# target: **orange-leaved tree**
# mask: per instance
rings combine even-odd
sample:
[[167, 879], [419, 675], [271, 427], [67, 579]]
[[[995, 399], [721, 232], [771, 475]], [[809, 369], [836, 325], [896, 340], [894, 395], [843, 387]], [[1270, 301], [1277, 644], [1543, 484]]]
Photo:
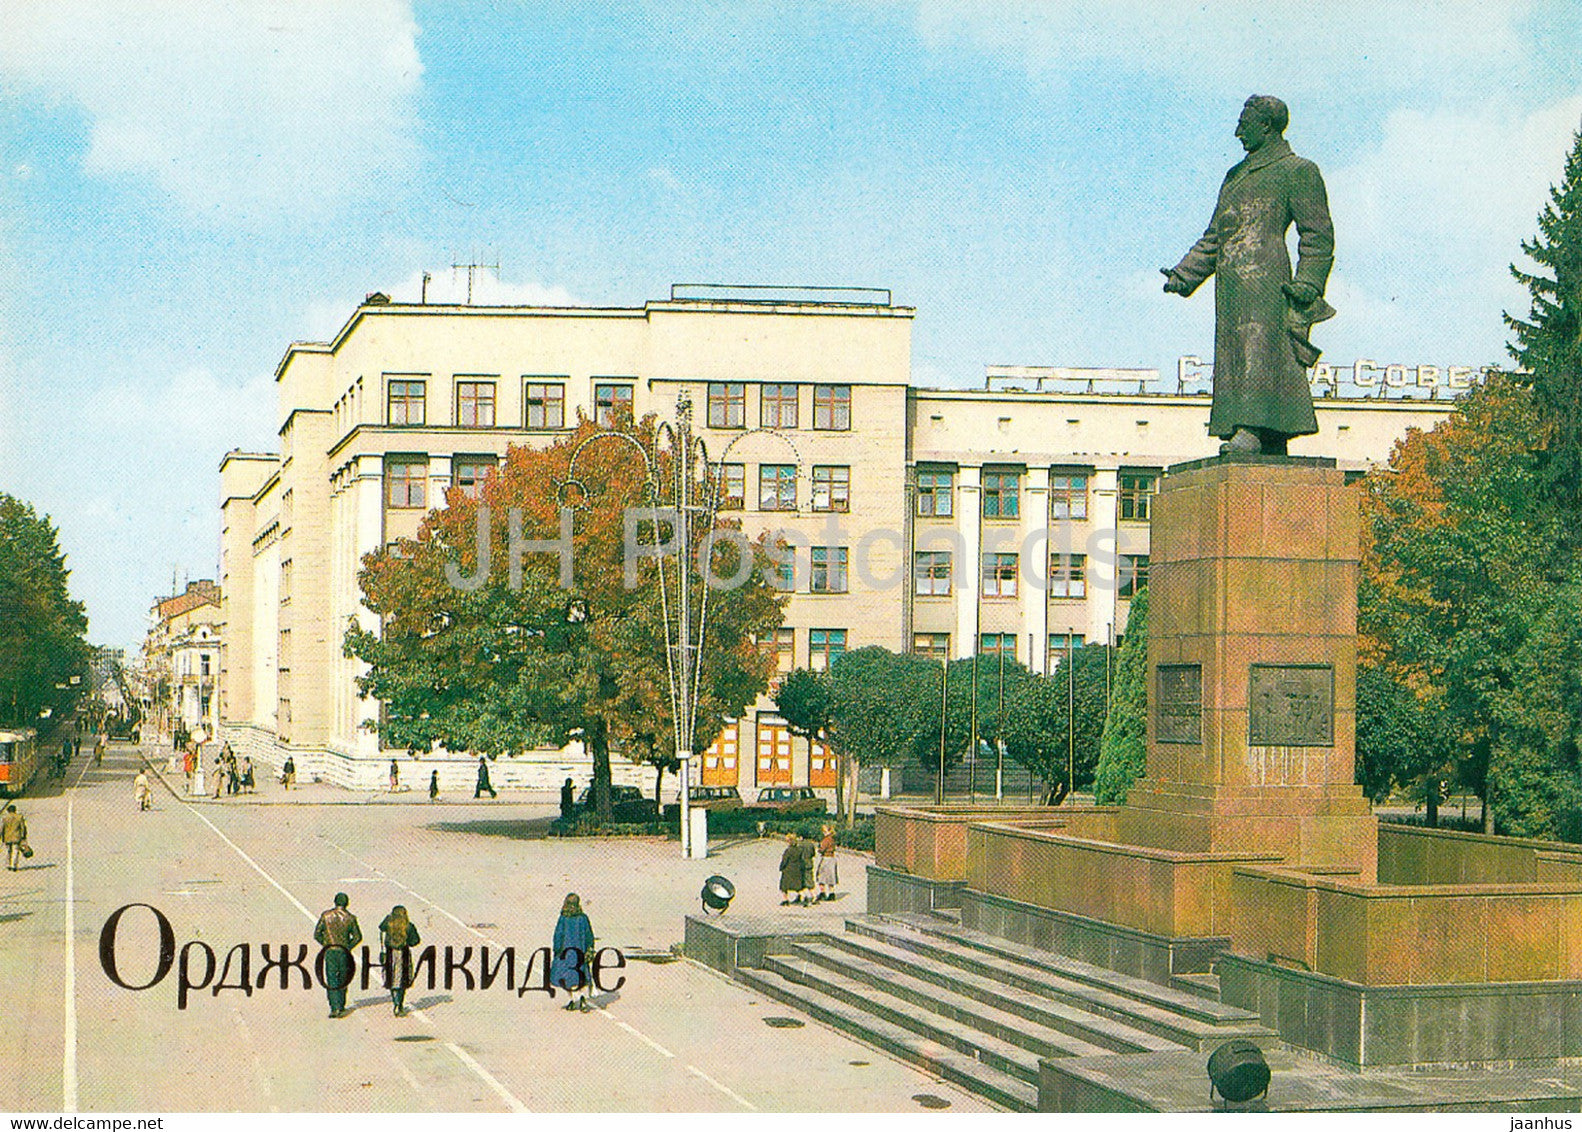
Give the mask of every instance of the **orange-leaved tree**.
[[[672, 454], [656, 444], [655, 419], [625, 424], [635, 445], [586, 420], [546, 448], [513, 447], [473, 498], [452, 487], [444, 507], [428, 513], [416, 537], [366, 556], [359, 579], [367, 606], [382, 621], [378, 633], [349, 625], [344, 648], [369, 666], [358, 687], [383, 705], [383, 743], [419, 752], [438, 747], [497, 756], [580, 739], [592, 757], [594, 802], [602, 819], [610, 818], [611, 748], [637, 759], [675, 765], [671, 691], [676, 657], [664, 613], [674, 619], [680, 595], [675, 557], [632, 556], [628, 542], [650, 555], [673, 538], [668, 518], [655, 528], [642, 511], [672, 505]], [[695, 632], [701, 620], [706, 633], [696, 690], [696, 748], [705, 746], [767, 686], [773, 662], [756, 641], [782, 621], [785, 598], [772, 585], [774, 570], [765, 541], [747, 544], [738, 527], [700, 509], [689, 512], [693, 545], [714, 541], [688, 572]], [[562, 538], [563, 508], [570, 508], [569, 554], [528, 544], [554, 544]], [[693, 468], [692, 493], [703, 500], [712, 486], [702, 465]], [[700, 566], [708, 566], [712, 583], [702, 580]]]

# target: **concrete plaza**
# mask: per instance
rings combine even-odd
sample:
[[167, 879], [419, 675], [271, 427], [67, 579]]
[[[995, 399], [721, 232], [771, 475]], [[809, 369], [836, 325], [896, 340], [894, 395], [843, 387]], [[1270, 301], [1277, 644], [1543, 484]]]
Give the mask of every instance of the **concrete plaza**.
[[[37, 856], [0, 882], [0, 1008], [15, 1055], [0, 1083], [0, 1111], [50, 1111], [917, 1111], [941, 1098], [954, 1110], [983, 1111], [984, 1102], [818, 1024], [772, 1026], [791, 1012], [693, 963], [667, 960], [706, 876], [723, 872], [738, 886], [730, 915], [782, 914], [776, 884], [780, 842], [753, 840], [719, 847], [708, 861], [683, 861], [674, 841], [542, 839], [554, 808], [509, 801], [429, 803], [421, 792], [372, 799], [321, 786], [285, 794], [275, 782], [260, 782], [260, 794], [212, 801], [182, 799], [157, 778], [154, 810], [138, 813], [131, 788], [145, 751], [115, 744], [100, 769], [84, 754], [60, 784], [37, 785], [20, 803]], [[631, 954], [625, 986], [588, 1015], [567, 1014], [544, 994], [418, 985], [409, 993], [410, 1017], [394, 1018], [384, 993], [352, 987], [350, 1018], [330, 1021], [322, 989], [281, 991], [277, 971], [263, 990], [193, 991], [186, 1010], [177, 1010], [177, 972], [145, 992], [118, 988], [101, 969], [98, 938], [108, 916], [126, 904], [150, 904], [168, 916], [178, 945], [204, 940], [222, 963], [234, 944], [250, 943], [256, 984], [263, 943], [309, 944], [315, 919], [344, 890], [376, 953], [379, 921], [396, 902], [406, 905], [426, 944], [472, 950], [476, 977], [478, 948], [515, 947], [520, 962], [549, 941], [564, 893], [578, 891], [600, 942]], [[157, 949], [147, 911], [128, 913], [120, 953], [126, 982], [146, 981]], [[830, 925], [863, 907], [863, 855], [845, 855], [842, 900], [795, 913]], [[169, 750], [145, 749], [160, 770]]]

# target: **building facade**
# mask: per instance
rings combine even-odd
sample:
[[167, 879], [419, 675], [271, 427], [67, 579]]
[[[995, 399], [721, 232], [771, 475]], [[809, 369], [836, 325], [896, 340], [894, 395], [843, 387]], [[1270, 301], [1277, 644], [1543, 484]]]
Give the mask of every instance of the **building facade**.
[[222, 595], [213, 579], [189, 582], [183, 592], [155, 601], [151, 611], [151, 625], [143, 646], [141, 683], [145, 694], [144, 715], [158, 730], [167, 734], [182, 732], [207, 740], [217, 735], [220, 721], [219, 685], [222, 632]]
[[[1146, 581], [1149, 501], [1166, 466], [1213, 454], [1206, 392], [1161, 389], [1156, 372], [995, 367], [984, 389], [922, 389], [910, 385], [911, 309], [893, 305], [887, 292], [686, 294], [631, 309], [405, 305], [370, 296], [330, 343], [294, 343], [276, 370], [280, 453], [230, 452], [222, 462], [222, 719], [232, 744], [271, 766], [292, 754], [300, 771], [343, 785], [372, 788], [384, 781], [390, 756], [368, 724], [378, 707], [357, 694], [358, 665], [340, 647], [347, 624], [374, 625], [356, 585], [362, 556], [414, 532], [450, 490], [472, 491], [513, 445], [547, 444], [576, 425], [579, 413], [607, 423], [624, 410], [671, 419], [683, 391], [746, 535], [780, 530], [795, 547], [794, 593], [772, 648], [780, 670], [825, 666], [844, 651], [869, 645], [955, 657], [1002, 651], [1045, 673], [1075, 644], [1112, 639], [1124, 626], [1130, 595]], [[792, 737], [765, 697], [698, 756], [703, 784], [835, 786], [835, 762], [820, 747]], [[1319, 400], [1320, 433], [1292, 446], [1359, 469], [1382, 459], [1409, 427], [1430, 427], [1451, 409], [1448, 401]], [[496, 784], [549, 790], [590, 770], [576, 748], [497, 760]], [[473, 758], [426, 755], [407, 777], [437, 769], [447, 791], [470, 786]]]

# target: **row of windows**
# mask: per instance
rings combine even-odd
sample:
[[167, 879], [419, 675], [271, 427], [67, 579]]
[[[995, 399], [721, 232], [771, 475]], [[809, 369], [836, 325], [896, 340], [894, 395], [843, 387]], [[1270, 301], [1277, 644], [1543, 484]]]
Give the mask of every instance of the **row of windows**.
[[[809, 667], [817, 671], [824, 670], [848, 649], [848, 630], [841, 628], [815, 628], [809, 630]], [[780, 674], [788, 673], [796, 667], [795, 650], [795, 628], [781, 628], [757, 637], [758, 647], [775, 658], [775, 673]]]
[[[988, 519], [1014, 519], [1020, 517], [1021, 471], [984, 471], [981, 477], [981, 515]], [[1089, 476], [1085, 473], [1056, 473], [1049, 476], [1050, 517], [1057, 519], [1088, 519]], [[953, 492], [956, 474], [951, 470], [919, 469], [916, 474], [916, 514], [920, 517], [949, 517], [953, 515]], [[1145, 521], [1149, 518], [1151, 498], [1157, 489], [1158, 475], [1151, 472], [1121, 472], [1118, 478], [1119, 517], [1124, 520]]]
[[[529, 429], [561, 429], [567, 427], [565, 381], [529, 380], [525, 381], [523, 426]], [[460, 427], [489, 428], [498, 427], [496, 381], [467, 379], [455, 381], [455, 424]], [[426, 425], [427, 379], [393, 378], [388, 381], [386, 423], [395, 426]], [[710, 428], [733, 429], [746, 427], [746, 383], [710, 383], [707, 389], [706, 420]], [[851, 428], [851, 385], [814, 385], [812, 403], [812, 427], [817, 430], [845, 431]], [[790, 429], [798, 428], [799, 385], [793, 384], [765, 384], [760, 395], [760, 425], [765, 428]], [[632, 412], [634, 385], [614, 382], [594, 384], [595, 422], [608, 428]]]
[[[800, 385], [793, 383], [765, 383], [760, 388], [759, 428], [794, 429], [799, 427]], [[706, 419], [708, 427], [720, 429], [746, 428], [746, 383], [710, 383], [707, 388]], [[812, 428], [818, 430], [846, 431], [851, 428], [851, 385], [813, 385]]]
[[[950, 551], [915, 551], [914, 558], [914, 594], [925, 597], [949, 596], [952, 592], [953, 557]], [[1019, 555], [1015, 553], [991, 552], [982, 556], [980, 593], [987, 598], [1014, 598], [1018, 595], [1019, 575]], [[1050, 596], [1058, 598], [1081, 598], [1086, 596], [1087, 576], [1087, 556], [1079, 554], [1054, 554], [1050, 557], [1048, 586]], [[1148, 555], [1118, 555], [1116, 576], [1118, 596], [1130, 597], [1147, 584], [1149, 565]]]
[[[797, 469], [795, 465], [766, 464], [759, 466], [758, 477], [757, 508], [762, 511], [794, 511], [798, 510], [797, 491]], [[814, 511], [847, 512], [850, 508], [851, 469], [844, 465], [816, 465], [812, 468], [810, 508]], [[713, 467], [719, 497], [719, 507], [723, 510], [744, 510], [746, 505], [746, 466], [742, 464], [720, 464]]]
[[[951, 633], [946, 632], [919, 632], [913, 634], [912, 652], [917, 655], [941, 660], [950, 658]], [[1017, 659], [1016, 633], [982, 633], [979, 642], [979, 655], [996, 657], [1002, 655], [1009, 659]], [[1051, 667], [1055, 667], [1064, 660], [1069, 652], [1084, 645], [1086, 636], [1075, 633], [1049, 633], [1048, 638], [1048, 655]]]
[[[428, 460], [421, 457], [393, 457], [387, 459], [385, 465], [385, 505], [392, 509], [427, 509]], [[484, 478], [498, 463], [498, 457], [484, 455], [480, 456], [457, 456], [452, 459], [452, 485], [459, 488], [469, 497], [476, 499]]]

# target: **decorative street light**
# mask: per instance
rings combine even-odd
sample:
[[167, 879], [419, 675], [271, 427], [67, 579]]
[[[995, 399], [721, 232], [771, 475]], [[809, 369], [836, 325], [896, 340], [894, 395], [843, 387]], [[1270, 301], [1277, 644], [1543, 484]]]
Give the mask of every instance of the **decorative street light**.
[[[559, 486], [563, 502], [569, 489], [576, 488], [582, 500], [588, 495], [576, 477], [577, 459], [585, 448], [598, 441], [612, 439], [626, 443], [642, 456], [645, 467], [644, 498], [655, 512], [651, 530], [658, 578], [674, 745], [677, 756], [682, 854], [689, 859], [693, 854], [690, 814], [690, 792], [698, 700], [708, 620], [710, 587], [705, 584], [694, 616], [692, 588], [693, 564], [692, 516], [702, 516], [705, 530], [713, 532], [721, 500], [722, 474], [713, 477], [706, 490], [699, 492], [692, 473], [699, 463], [706, 473], [711, 464], [706, 442], [693, 434], [693, 404], [690, 392], [684, 388], [676, 396], [676, 423], [660, 422], [655, 431], [655, 451], [650, 451], [634, 433], [615, 428], [586, 437], [572, 452], [567, 480]], [[659, 533], [660, 519], [667, 510], [674, 516], [677, 600], [672, 611]], [[789, 439], [771, 429], [755, 428], [738, 433], [721, 451], [718, 463], [721, 467], [735, 445], [752, 434], [771, 433], [797, 452]], [[661, 481], [659, 442], [666, 443], [670, 457], [669, 508], [661, 506], [666, 493]], [[587, 504], [573, 502], [578, 509]]]

